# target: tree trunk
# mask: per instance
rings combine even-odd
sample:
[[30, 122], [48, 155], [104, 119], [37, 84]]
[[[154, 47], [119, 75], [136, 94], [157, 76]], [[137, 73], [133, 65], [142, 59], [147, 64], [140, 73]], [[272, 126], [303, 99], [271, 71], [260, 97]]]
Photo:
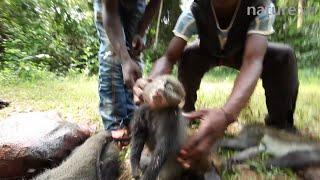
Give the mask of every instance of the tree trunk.
[[300, 29], [301, 28], [303, 24], [304, 14], [305, 0], [299, 0], [298, 5], [298, 12], [297, 25], [297, 29]]
[[159, 33], [160, 27], [161, 16], [163, 7], [163, 0], [161, 0], [160, 8], [159, 11], [157, 23], [156, 34], [154, 46], [154, 49], [156, 49], [158, 44]]

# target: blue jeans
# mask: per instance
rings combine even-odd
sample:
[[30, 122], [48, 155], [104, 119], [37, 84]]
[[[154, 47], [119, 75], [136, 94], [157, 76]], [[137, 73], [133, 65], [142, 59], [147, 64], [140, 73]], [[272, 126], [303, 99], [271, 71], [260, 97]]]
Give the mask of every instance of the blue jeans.
[[[100, 47], [98, 56], [99, 62], [99, 99], [100, 97], [99, 109], [105, 129], [108, 130], [116, 130], [128, 126], [133, 114], [135, 107], [133, 100], [133, 95], [132, 90], [126, 87], [123, 80], [122, 66], [120, 65], [121, 60], [113, 53], [111, 45], [102, 23], [101, 0], [94, 0], [94, 9], [95, 23], [100, 42]], [[130, 51], [132, 39], [136, 31], [137, 25], [143, 14], [145, 7], [144, 0], [137, 0], [137, 3], [121, 3], [123, 4], [130, 5], [130, 7], [124, 7], [120, 2], [119, 14], [123, 29], [128, 50]], [[130, 1], [134, 2], [136, 1], [132, 0]]]

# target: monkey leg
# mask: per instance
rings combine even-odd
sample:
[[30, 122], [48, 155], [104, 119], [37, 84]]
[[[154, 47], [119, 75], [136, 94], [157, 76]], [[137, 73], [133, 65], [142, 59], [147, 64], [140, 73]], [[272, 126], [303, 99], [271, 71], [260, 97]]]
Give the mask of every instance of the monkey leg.
[[319, 166], [320, 164], [320, 150], [310, 150], [306, 151], [300, 151], [292, 152], [278, 158], [270, 159], [272, 160], [267, 161], [266, 166], [268, 168], [276, 167], [283, 168], [301, 169], [312, 166]]
[[226, 164], [226, 168], [228, 169], [232, 169], [233, 165], [243, 162], [252, 158], [256, 156], [260, 153], [264, 151], [263, 149], [259, 148], [259, 146], [254, 146], [256, 147], [251, 147], [240, 152], [236, 154], [232, 157], [227, 160]]
[[140, 162], [141, 156], [147, 136], [148, 128], [146, 127], [146, 123], [147, 121], [145, 115], [149, 110], [146, 106], [142, 106], [136, 110], [132, 121], [131, 132], [132, 136], [131, 141], [131, 148], [130, 157], [131, 171], [132, 177], [135, 179], [139, 178], [141, 173], [140, 168]]
[[140, 168], [142, 171], [143, 173], [150, 164], [151, 160], [151, 155], [144, 153], [142, 153], [140, 160]]
[[254, 139], [249, 137], [247, 138], [238, 137], [236, 138], [224, 138], [219, 141], [218, 141], [216, 146], [220, 148], [230, 149], [235, 150], [242, 150], [255, 146], [257, 146], [259, 142], [255, 140], [252, 140]]

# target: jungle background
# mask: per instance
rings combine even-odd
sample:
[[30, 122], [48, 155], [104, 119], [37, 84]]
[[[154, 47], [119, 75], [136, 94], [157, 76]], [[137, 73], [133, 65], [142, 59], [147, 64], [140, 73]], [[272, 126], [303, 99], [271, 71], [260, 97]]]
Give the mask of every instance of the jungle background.
[[[98, 111], [98, 64], [97, 55], [99, 43], [94, 24], [92, 0], [85, 1], [69, 0], [0, 0], [0, 99], [11, 102], [10, 106], [0, 111], [0, 119], [4, 118], [13, 113], [19, 112], [57, 110], [68, 120], [79, 122], [88, 122], [102, 127]], [[296, 7], [313, 8], [317, 11], [310, 13], [297, 13], [293, 15], [278, 15], [274, 27], [276, 31], [269, 40], [289, 44], [295, 49], [298, 58], [300, 85], [299, 94], [295, 116], [296, 125], [302, 134], [319, 138], [320, 124], [320, 6], [319, 0], [277, 0], [276, 7]], [[145, 76], [149, 72], [153, 62], [163, 54], [172, 36], [172, 30], [181, 11], [181, 2], [174, 0], [165, 0], [161, 13], [159, 27], [157, 32], [157, 17], [149, 29], [147, 37], [147, 48], [144, 53], [145, 69]], [[223, 67], [214, 69], [207, 73], [198, 92], [197, 108], [218, 106], [223, 104], [231, 90], [237, 72]], [[262, 122], [267, 112], [265, 105], [264, 93], [260, 82], [248, 105], [241, 114], [239, 122], [243, 124], [251, 122]], [[262, 155], [258, 161], [248, 161], [250, 165], [256, 167], [255, 174], [258, 178], [268, 179], [297, 178], [290, 170], [276, 169], [268, 172], [261, 164], [266, 155]], [[248, 175], [237, 172], [223, 172], [224, 179], [247, 179]], [[233, 152], [222, 152], [224, 156], [229, 156]]]

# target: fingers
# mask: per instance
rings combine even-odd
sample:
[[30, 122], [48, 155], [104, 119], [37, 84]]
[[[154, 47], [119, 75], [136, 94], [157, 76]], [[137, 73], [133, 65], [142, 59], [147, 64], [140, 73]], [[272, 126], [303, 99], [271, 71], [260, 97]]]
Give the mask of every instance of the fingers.
[[142, 103], [140, 102], [143, 102], [143, 91], [146, 85], [150, 82], [151, 82], [151, 79], [147, 79], [141, 78], [137, 80], [133, 88], [134, 98], [134, 103], [138, 105]]
[[200, 111], [195, 111], [187, 113], [184, 113], [183, 111], [182, 115], [186, 118], [190, 119], [191, 120], [197, 119], [201, 119], [206, 112], [208, 110], [198, 110]]
[[192, 151], [197, 146], [204, 140], [205, 140], [208, 135], [210, 135], [208, 131], [205, 129], [201, 129], [193, 136], [192, 136], [185, 146], [182, 148], [187, 152], [188, 152], [187, 156], [184, 157], [188, 157], [190, 155], [190, 151]]
[[136, 85], [133, 87], [134, 98], [134, 102], [137, 106], [138, 105], [143, 101], [143, 89], [142, 89]]
[[[196, 146], [193, 146], [192, 149], [183, 149], [180, 151], [180, 155], [177, 160], [182, 166], [183, 168], [188, 169], [192, 166], [196, 165], [196, 162], [208, 152], [209, 152], [210, 146], [210, 138], [206, 137], [199, 137], [199, 140], [194, 140], [198, 142], [195, 142]], [[189, 146], [190, 148], [190, 145]]]

